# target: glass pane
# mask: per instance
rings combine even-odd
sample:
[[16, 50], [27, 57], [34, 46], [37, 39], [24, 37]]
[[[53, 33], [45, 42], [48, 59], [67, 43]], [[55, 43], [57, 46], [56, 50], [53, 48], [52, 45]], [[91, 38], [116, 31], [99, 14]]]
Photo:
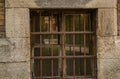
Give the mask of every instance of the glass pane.
[[58, 15], [54, 15], [51, 17], [52, 25], [52, 31], [56, 32], [60, 31], [60, 26], [58, 22], [59, 22], [59, 16]]
[[91, 31], [91, 23], [92, 25], [91, 20], [90, 14], [86, 14], [85, 16], [86, 28], [85, 27], [86, 31]]
[[35, 44], [33, 45], [40, 44], [40, 35], [32, 35], [32, 38], [31, 38], [34, 43]]
[[51, 48], [49, 47], [43, 47], [42, 50], [42, 56], [51, 56]]
[[68, 31], [73, 31], [73, 16], [71, 15], [66, 15], [65, 18], [65, 30]]
[[84, 35], [83, 35], [77, 34], [79, 35], [75, 35], [75, 45], [79, 45], [83, 46], [84, 44]]
[[51, 65], [52, 67], [51, 60], [49, 59], [46, 59], [42, 60], [42, 74], [44, 77], [48, 76], [52, 76], [52, 72], [51, 74], [52, 70], [52, 69]]
[[81, 15], [74, 15], [74, 21], [75, 31], [84, 31], [84, 23], [85, 25], [84, 19], [84, 17], [85, 19], [84, 14], [79, 14]]
[[40, 18], [39, 14], [35, 15], [37, 16], [31, 17], [31, 25], [32, 23], [31, 27], [31, 31], [34, 32], [39, 32], [40, 30], [40, 21], [39, 23]]
[[66, 35], [65, 38], [65, 44], [73, 44], [73, 35]]
[[49, 32], [50, 30], [50, 17], [48, 16], [40, 16], [42, 17], [41, 20], [41, 28], [42, 30], [40, 31], [45, 32]]
[[80, 15], [74, 15], [74, 23], [75, 31], [81, 31], [82, 27], [81, 29], [82, 25], [81, 27], [80, 22], [81, 24], [80, 19]]
[[34, 47], [34, 56], [40, 56], [40, 48], [36, 47], [35, 49]]
[[53, 56], [58, 56], [60, 53], [60, 47], [54, 46], [52, 48], [53, 52]]
[[67, 76], [73, 76], [74, 71], [73, 68], [73, 59], [66, 59], [66, 68]]
[[[91, 67], [94, 67], [94, 64], [91, 58], [87, 59], [79, 57], [78, 59], [78, 55], [85, 56], [84, 54], [89, 55], [93, 54], [95, 47], [93, 47], [94, 39], [91, 34], [78, 34], [78, 33], [87, 31], [91, 31], [91, 15], [89, 14], [84, 13], [80, 14], [76, 14], [73, 12], [74, 14], [65, 14], [65, 16], [64, 16], [60, 13], [54, 11], [50, 12], [49, 10], [47, 11], [45, 11], [41, 10], [39, 14], [40, 15], [34, 16], [36, 17], [31, 19], [33, 19], [32, 23], [33, 23], [31, 31], [35, 32], [39, 32], [43, 33], [44, 31], [44, 34], [40, 34], [38, 35], [36, 34], [32, 36], [33, 45], [35, 45], [36, 47], [35, 49], [34, 47], [34, 52], [32, 52], [32, 56], [40, 56], [41, 55], [43, 59], [33, 59], [32, 62], [35, 65], [32, 65], [33, 71], [33, 76], [36, 77], [40, 77], [37, 79], [61, 79], [64, 74], [64, 79], [73, 79], [74, 75], [77, 79], [81, 78], [76, 76], [89, 76], [93, 75], [94, 69]], [[41, 46], [41, 48], [37, 46], [36, 46], [36, 44], [40, 44]], [[48, 32], [51, 33], [57, 33], [55, 34], [47, 34]], [[64, 47], [65, 51], [61, 49]], [[64, 42], [63, 40], [61, 37], [65, 38], [64, 39]], [[65, 27], [60, 27], [63, 25]], [[56, 34], [59, 32], [60, 32], [60, 34]], [[73, 56], [74, 56], [74, 58], [70, 58]], [[63, 53], [64, 51], [65, 53], [65, 54]], [[64, 18], [61, 17], [63, 16]], [[71, 34], [66, 34], [69, 33]], [[33, 26], [34, 24], [34, 28]], [[57, 57], [58, 55], [58, 59]], [[76, 55], [76, 59], [75, 57]], [[33, 79], [35, 79], [34, 77]], [[63, 57], [65, 58], [62, 58]]]
[[50, 44], [51, 35], [42, 35], [42, 43], [45, 44]]
[[67, 55], [73, 55], [73, 51], [74, 52], [73, 46], [67, 46], [66, 44], [65, 49], [66, 56]]
[[91, 51], [93, 41], [92, 43], [91, 39], [91, 35], [86, 35], [86, 48], [89, 50], [85, 52], [87, 53], [85, 54], [92, 54], [92, 49]]
[[60, 44], [60, 35], [42, 35], [42, 43], [45, 44]]
[[58, 68], [59, 70], [58, 66], [59, 68], [58, 63], [58, 59], [54, 59], [53, 62], [53, 76], [58, 76]]
[[84, 48], [81, 46], [76, 46], [75, 45], [74, 50], [76, 56], [79, 55], [83, 55], [84, 53]]
[[33, 77], [40, 77], [40, 73], [41, 69], [40, 70], [41, 66], [40, 63], [40, 59], [34, 59], [33, 71], [34, 73], [33, 72]]
[[[52, 72], [53, 74], [53, 76], [58, 76], [58, 59], [52, 59], [54, 60], [50, 59], [45, 59], [43, 60], [42, 61], [42, 73], [44, 77], [52, 77]], [[52, 62], [53, 62], [53, 63], [52, 64]], [[53, 67], [52, 68], [52, 66], [53, 66]]]
[[80, 58], [76, 58], [78, 59], [75, 59], [75, 70], [76, 76], [79, 76], [82, 75], [80, 76], [84, 75], [84, 59]]
[[92, 59], [86, 59], [86, 72], [87, 76], [92, 76], [93, 70], [92, 71], [94, 64]]

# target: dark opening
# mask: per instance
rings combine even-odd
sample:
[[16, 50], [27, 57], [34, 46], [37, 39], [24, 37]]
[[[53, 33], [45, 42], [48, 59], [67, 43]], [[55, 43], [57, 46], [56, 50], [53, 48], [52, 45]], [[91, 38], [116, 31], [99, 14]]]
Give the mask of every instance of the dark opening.
[[31, 64], [32, 70], [31, 75], [32, 73], [32, 79], [96, 79], [96, 12], [93, 10], [31, 10], [30, 16], [31, 20]]

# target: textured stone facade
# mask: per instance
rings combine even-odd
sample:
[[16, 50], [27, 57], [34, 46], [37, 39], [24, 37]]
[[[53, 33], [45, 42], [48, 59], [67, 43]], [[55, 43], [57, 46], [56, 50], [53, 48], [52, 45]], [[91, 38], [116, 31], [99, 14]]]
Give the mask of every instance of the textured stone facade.
[[30, 29], [30, 22], [29, 9], [37, 8], [39, 9], [48, 8], [52, 8], [52, 9], [56, 8], [65, 9], [63, 8], [74, 9], [87, 9], [93, 9], [93, 8], [97, 9], [97, 29], [96, 27], [97, 35], [97, 65], [98, 70], [97, 74], [98, 79], [120, 79], [120, 62], [119, 64], [120, 58], [120, 39], [118, 38], [117, 37], [117, 6], [117, 0], [5, 0], [6, 22], [6, 38], [1, 38], [0, 41], [0, 79], [31, 79], [30, 76]]

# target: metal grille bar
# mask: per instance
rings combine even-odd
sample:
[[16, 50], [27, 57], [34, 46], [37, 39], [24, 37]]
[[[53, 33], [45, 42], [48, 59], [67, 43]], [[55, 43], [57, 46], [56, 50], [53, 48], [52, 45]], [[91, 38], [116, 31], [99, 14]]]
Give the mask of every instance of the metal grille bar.
[[96, 54], [95, 30], [92, 29], [94, 25], [94, 23], [92, 23], [91, 13], [88, 12], [73, 14], [70, 10], [69, 14], [65, 14], [65, 12], [61, 11], [61, 14], [60, 12], [52, 11], [31, 11], [31, 46], [32, 50], [31, 53], [32, 73], [32, 78], [35, 79], [96, 79]]

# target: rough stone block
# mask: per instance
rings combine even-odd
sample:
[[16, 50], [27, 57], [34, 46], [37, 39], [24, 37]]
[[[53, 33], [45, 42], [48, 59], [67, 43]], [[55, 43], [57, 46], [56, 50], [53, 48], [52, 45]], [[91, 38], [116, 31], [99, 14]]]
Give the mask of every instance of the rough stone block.
[[5, 38], [7, 39], [0, 40], [0, 62], [12, 62], [25, 61], [29, 61], [30, 59], [30, 46], [29, 39], [27, 38], [13, 38], [9, 39]]
[[6, 36], [9, 37], [30, 37], [30, 21], [29, 23], [30, 19], [29, 14], [29, 9], [25, 8], [8, 8], [10, 9], [6, 9]]
[[117, 12], [116, 9], [98, 9], [98, 23], [97, 32], [97, 36], [110, 36], [117, 35], [117, 18], [116, 20], [117, 16]]
[[98, 59], [98, 71], [99, 75], [98, 73], [98, 79], [119, 79], [120, 77], [120, 62], [119, 64], [120, 59]]
[[115, 42], [116, 38], [111, 36], [112, 37], [98, 37], [97, 40], [97, 57], [100, 58], [120, 58], [120, 53], [119, 50], [120, 52], [120, 48], [119, 44], [116, 44]]
[[30, 63], [28, 62], [20, 62], [16, 63], [0, 63], [0, 79], [30, 79]]
[[116, 0], [16, 0], [18, 1], [14, 0], [6, 0], [6, 7], [22, 7], [37, 8], [103, 8], [114, 7], [115, 9], [116, 6], [116, 2], [117, 4]]
[[9, 43], [15, 47], [12, 49], [17, 49], [15, 48], [19, 49], [26, 48], [30, 49], [30, 38], [6, 38]]

